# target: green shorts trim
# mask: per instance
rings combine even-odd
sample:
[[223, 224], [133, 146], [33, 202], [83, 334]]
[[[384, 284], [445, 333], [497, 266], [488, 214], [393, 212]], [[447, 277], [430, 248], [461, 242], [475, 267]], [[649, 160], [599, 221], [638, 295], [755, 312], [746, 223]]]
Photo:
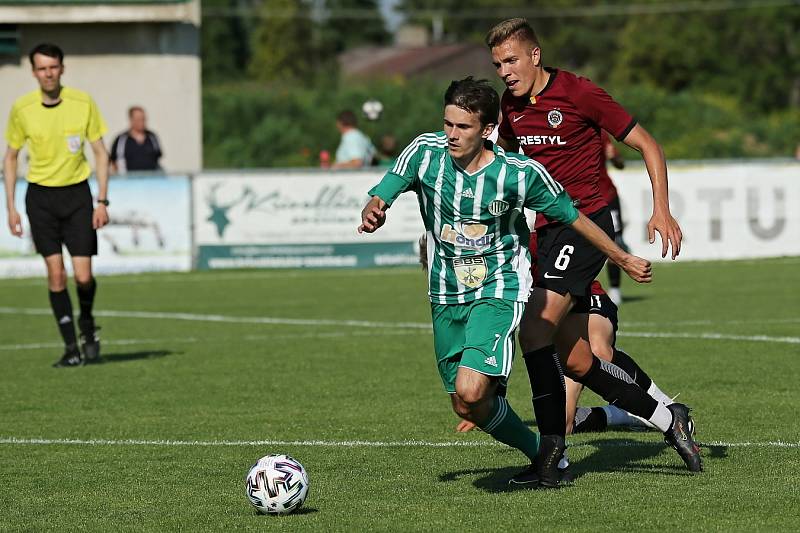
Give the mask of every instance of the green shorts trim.
[[438, 368], [445, 390], [449, 393], [454, 393], [457, 372], [459, 367], [469, 368], [488, 376], [507, 378], [511, 370], [515, 349], [515, 332], [521, 320], [524, 309], [524, 303], [494, 298], [486, 298], [463, 304], [431, 304], [435, 352]]

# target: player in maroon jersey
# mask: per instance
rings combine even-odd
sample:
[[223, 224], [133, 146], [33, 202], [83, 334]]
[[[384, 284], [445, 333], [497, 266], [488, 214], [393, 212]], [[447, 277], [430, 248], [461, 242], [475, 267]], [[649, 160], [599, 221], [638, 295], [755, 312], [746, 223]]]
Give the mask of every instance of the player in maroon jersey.
[[[666, 165], [662, 150], [653, 137], [604, 91], [588, 80], [566, 71], [544, 67], [538, 37], [525, 19], [509, 19], [492, 28], [486, 38], [497, 71], [507, 88], [501, 99], [502, 119], [497, 143], [507, 150], [523, 149], [524, 153], [538, 161], [566, 190], [581, 211], [613, 237], [613, 226], [607, 205], [600, 192], [598, 183], [601, 149], [600, 130], [604, 129], [642, 154], [651, 180], [654, 202], [653, 214], [648, 224], [650, 241], [655, 242], [655, 231], [662, 237], [662, 257], [672, 248], [673, 260], [680, 252], [681, 232], [669, 209]], [[560, 486], [560, 476], [556, 468], [565, 448], [565, 392], [563, 362], [569, 376], [627, 411], [647, 419], [663, 432], [668, 443], [675, 447], [690, 470], [701, 471], [702, 465], [698, 447], [691, 438], [689, 409], [680, 403], [665, 406], [646, 394], [618, 367], [593, 355], [588, 337], [589, 288], [606, 261], [599, 251], [566, 227], [538, 214], [536, 224], [539, 246], [537, 263], [539, 270], [532, 297], [526, 309], [520, 332], [520, 339], [532, 387], [534, 410], [542, 437], [539, 454], [532, 467], [513, 478], [512, 485], [554, 487]], [[565, 327], [564, 319], [570, 312], [578, 314], [577, 327]]]
[[[605, 130], [600, 130], [602, 150], [600, 161], [598, 185], [602, 196], [608, 205], [614, 229], [614, 238], [618, 245], [627, 250], [629, 250], [623, 239], [624, 224], [622, 217], [620, 201], [617, 190], [607, 170], [607, 162], [611, 163], [615, 168], [620, 169], [624, 168], [624, 161]], [[620, 288], [621, 282], [621, 272], [619, 267], [611, 262], [606, 263], [609, 281], [608, 297], [617, 305], [621, 305], [622, 297]]]

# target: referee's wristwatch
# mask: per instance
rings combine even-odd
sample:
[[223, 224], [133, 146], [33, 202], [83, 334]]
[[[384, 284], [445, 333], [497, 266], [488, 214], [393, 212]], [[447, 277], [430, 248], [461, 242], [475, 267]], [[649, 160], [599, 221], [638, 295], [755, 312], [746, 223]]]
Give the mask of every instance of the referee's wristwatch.
[[102, 204], [107, 207], [108, 205], [109, 207], [110, 203], [108, 199], [97, 199], [97, 203], [100, 204]]

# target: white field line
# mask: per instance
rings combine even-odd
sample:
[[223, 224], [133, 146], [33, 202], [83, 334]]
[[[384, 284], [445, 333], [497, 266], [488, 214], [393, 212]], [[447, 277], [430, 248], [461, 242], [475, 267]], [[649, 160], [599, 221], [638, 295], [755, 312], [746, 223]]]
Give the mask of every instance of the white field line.
[[[431, 325], [427, 323], [405, 322], [380, 322], [356, 320], [314, 319], [298, 319], [274, 317], [244, 317], [210, 314], [155, 312], [136, 311], [105, 310], [95, 312], [96, 316], [105, 317], [170, 320], [225, 323], [306, 326], [325, 326], [367, 328], [390, 330], [431, 330]], [[631, 337], [745, 341], [750, 342], [760, 342], [800, 344], [800, 337], [757, 335], [736, 335], [712, 332], [685, 333], [677, 332], [634, 332], [620, 331], [617, 335]], [[51, 310], [43, 308], [22, 308], [0, 307], [0, 314], [51, 315]]]
[[[312, 332], [297, 334], [260, 335], [248, 335], [236, 336], [236, 341], [255, 341], [285, 339], [330, 338], [361, 337], [373, 337], [377, 335], [386, 336], [408, 336], [408, 331], [404, 330], [386, 331], [376, 330], [367, 332], [354, 331], [344, 332]], [[181, 343], [206, 343], [229, 339], [215, 336], [206, 338], [194, 337], [154, 338], [132, 339], [102, 340], [102, 345], [118, 345], [122, 346], [135, 345]], [[63, 348], [63, 343], [37, 343], [0, 345], [0, 351], [31, 350], [50, 348]]]
[[688, 339], [717, 340], [728, 340], [754, 342], [766, 342], [777, 343], [800, 344], [800, 337], [756, 335], [737, 335], [708, 332], [704, 333], [681, 333], [659, 332], [636, 332], [620, 331], [618, 335], [624, 337], [657, 338]]
[[[64, 445], [87, 446], [125, 446], [210, 447], [266, 446], [355, 448], [412, 447], [447, 448], [504, 446], [498, 442], [486, 440], [456, 441], [426, 441], [416, 440], [394, 441], [374, 441], [356, 440], [338, 441], [316, 440], [163, 440], [128, 439], [113, 440], [109, 439], [71, 439], [0, 437], [0, 445]], [[770, 441], [729, 442], [711, 441], [700, 445], [708, 447], [749, 447], [772, 448], [800, 448], [800, 442]], [[637, 441], [624, 442], [606, 441], [596, 441], [591, 443], [570, 443], [569, 447], [627, 447], [652, 446], [660, 443]]]
[[[200, 322], [210, 322], [244, 324], [290, 325], [301, 326], [327, 326], [390, 329], [431, 329], [431, 325], [427, 323], [399, 322], [381, 322], [357, 320], [315, 319], [300, 319], [273, 317], [242, 317], [212, 314], [178, 313], [158, 312], [101, 310], [93, 312], [95, 316], [104, 317], [154, 319], [165, 319]], [[0, 307], [0, 314], [51, 315], [53, 311], [43, 308], [22, 308]]]
[[759, 324], [787, 324], [800, 323], [800, 317], [790, 317], [788, 318], [743, 319], [729, 320], [690, 320], [668, 321], [620, 321], [621, 326], [635, 327], [658, 326], [703, 326], [726, 325]]
[[[423, 284], [425, 278], [420, 269], [410, 266], [392, 267], [390, 271], [380, 269], [376, 270], [329, 269], [292, 271], [222, 272], [204, 274], [200, 273], [182, 273], [178, 272], [166, 273], [136, 274], [112, 274], [102, 276], [101, 284], [160, 283], [188, 283], [199, 282], [204, 283], [220, 281], [234, 281], [241, 280], [315, 278], [382, 277], [389, 275], [411, 275], [419, 277]], [[17, 286], [46, 286], [46, 280], [44, 276], [33, 278], [8, 278], [0, 279], [0, 284], [7, 284]]]

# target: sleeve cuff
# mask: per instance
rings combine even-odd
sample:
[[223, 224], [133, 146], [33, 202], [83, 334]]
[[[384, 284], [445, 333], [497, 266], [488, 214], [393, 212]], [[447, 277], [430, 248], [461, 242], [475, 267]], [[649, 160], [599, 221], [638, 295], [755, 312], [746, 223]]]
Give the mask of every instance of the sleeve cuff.
[[620, 142], [622, 142], [637, 124], [638, 122], [634, 117], [632, 119], [626, 128], [618, 135], [614, 135], [615, 139]]
[[386, 174], [379, 184], [372, 188], [368, 193], [371, 196], [379, 196], [389, 207], [393, 203], [402, 192], [407, 188], [408, 184], [406, 179], [396, 174], [390, 173]]

